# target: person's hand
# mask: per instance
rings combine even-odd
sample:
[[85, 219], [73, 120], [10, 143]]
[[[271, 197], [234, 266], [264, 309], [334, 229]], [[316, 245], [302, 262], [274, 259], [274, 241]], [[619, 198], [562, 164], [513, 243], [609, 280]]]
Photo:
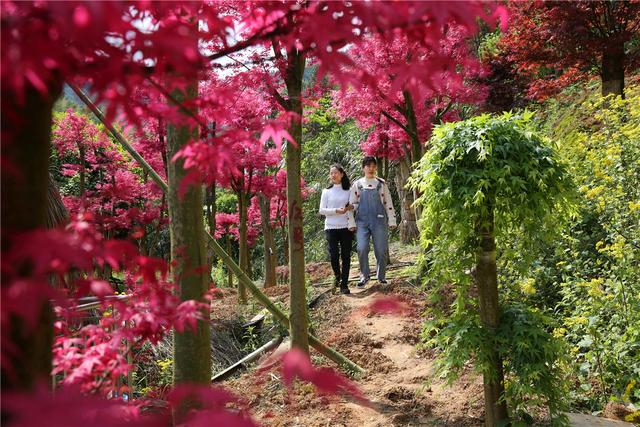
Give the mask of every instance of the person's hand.
[[346, 213], [347, 209], [345, 208], [337, 208], [336, 210], [336, 214], [342, 214]]
[[349, 228], [349, 231], [354, 232], [356, 231], [356, 227], [353, 227]]
[[354, 206], [352, 204], [348, 203], [345, 208], [347, 212], [348, 211], [352, 211], [354, 210]]

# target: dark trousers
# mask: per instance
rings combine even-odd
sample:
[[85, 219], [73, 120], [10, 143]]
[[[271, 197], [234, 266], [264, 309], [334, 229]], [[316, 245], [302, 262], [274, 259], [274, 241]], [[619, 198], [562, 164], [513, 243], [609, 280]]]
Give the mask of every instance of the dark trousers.
[[329, 248], [329, 252], [333, 271], [336, 278], [336, 281], [340, 283], [340, 287], [347, 287], [348, 285], [351, 252], [354, 233], [345, 228], [343, 229], [333, 229], [325, 230]]

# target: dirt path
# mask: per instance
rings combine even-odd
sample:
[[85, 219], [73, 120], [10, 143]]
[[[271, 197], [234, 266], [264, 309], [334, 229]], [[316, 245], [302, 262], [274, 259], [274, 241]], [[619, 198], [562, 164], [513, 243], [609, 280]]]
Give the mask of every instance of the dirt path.
[[[384, 296], [377, 284], [367, 290], [353, 289], [351, 295], [342, 297], [345, 307], [349, 310], [348, 321], [352, 328], [369, 337], [374, 342], [371, 352], [383, 355], [388, 365], [382, 371], [374, 369], [357, 383], [373, 404], [369, 408], [351, 402], [344, 405], [351, 410], [352, 418], [348, 425], [371, 427], [397, 425], [409, 426], [434, 425], [478, 426], [482, 425], [481, 413], [482, 381], [479, 377], [470, 376], [448, 388], [438, 381], [427, 384], [433, 373], [433, 359], [416, 350], [417, 336], [410, 336], [419, 332], [420, 320], [416, 315], [420, 311], [407, 315], [394, 314], [382, 315], [373, 314], [367, 309], [376, 299]], [[393, 295], [394, 283], [389, 291]]]
[[[352, 288], [352, 295], [330, 295], [322, 300], [312, 312], [312, 322], [320, 339], [341, 352], [367, 370], [366, 374], [354, 381], [371, 402], [371, 406], [361, 406], [348, 398], [338, 397], [319, 397], [309, 384], [299, 384], [291, 394], [284, 389], [278, 372], [271, 372], [258, 378], [250, 371], [224, 383], [243, 397], [254, 416], [264, 426], [329, 426], [333, 427], [416, 426], [482, 426], [482, 380], [473, 374], [465, 375], [460, 381], [448, 388], [438, 381], [427, 384], [433, 373], [433, 355], [416, 349], [421, 328], [425, 297], [419, 290], [402, 279], [392, 279], [388, 288], [382, 289], [375, 283], [365, 289]], [[371, 312], [369, 306], [378, 298], [391, 295], [396, 296], [406, 301], [412, 307], [406, 314], [379, 314]], [[318, 355], [311, 354], [315, 364], [336, 367]]]

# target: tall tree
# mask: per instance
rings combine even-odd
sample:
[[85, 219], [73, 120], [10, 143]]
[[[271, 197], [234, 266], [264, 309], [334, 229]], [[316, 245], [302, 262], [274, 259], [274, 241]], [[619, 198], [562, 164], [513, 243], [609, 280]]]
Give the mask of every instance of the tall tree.
[[[120, 152], [104, 132], [84, 115], [71, 110], [55, 114], [52, 136], [53, 148], [62, 163], [62, 179], [80, 175], [80, 194], [65, 194], [64, 202], [68, 209], [75, 212], [90, 212], [96, 220], [99, 229], [107, 236], [131, 234], [136, 227], [141, 228], [159, 219], [161, 191], [154, 183], [146, 182], [144, 172], [139, 175], [135, 172], [133, 163]], [[158, 146], [154, 144], [155, 151], [148, 150], [147, 142], [140, 138], [135, 138], [135, 145], [148, 155], [148, 159], [158, 161]]]
[[[203, 302], [209, 284], [206, 272], [207, 261], [204, 238], [203, 197], [200, 186], [192, 185], [182, 194], [181, 188], [186, 174], [183, 158], [168, 162], [168, 202], [170, 225], [172, 271], [181, 301], [194, 300]], [[203, 313], [204, 320], [199, 320], [195, 331], [189, 330], [174, 333], [174, 383], [209, 383], [211, 376], [211, 356], [209, 312]], [[168, 159], [173, 159], [177, 152], [198, 136], [198, 128], [186, 123], [168, 123], [166, 133]], [[175, 100], [182, 103], [197, 96], [197, 83], [192, 81], [183, 90], [177, 89], [172, 94]]]
[[[528, 242], [540, 238], [540, 229], [559, 212], [566, 211], [570, 205], [572, 186], [564, 164], [560, 163], [556, 155], [531, 128], [531, 115], [517, 116], [507, 113], [497, 117], [483, 115], [464, 121], [438, 126], [431, 140], [433, 148], [421, 161], [413, 176], [413, 184], [423, 192], [419, 202], [425, 206], [425, 239], [432, 245], [433, 275], [439, 279], [446, 277], [459, 285], [457, 291], [461, 302], [466, 299], [470, 277], [466, 272], [475, 266], [475, 284], [477, 288], [477, 313], [472, 312], [468, 303], [458, 304], [453, 319], [472, 319], [470, 323], [481, 338], [474, 338], [474, 351], [479, 355], [477, 362], [483, 373], [485, 408], [485, 426], [494, 427], [508, 423], [507, 402], [505, 398], [504, 370], [509, 364], [511, 337], [499, 336], [501, 330], [505, 330], [501, 314], [504, 306], [499, 297], [496, 242], [506, 240], [510, 231]], [[553, 381], [553, 361], [549, 362], [545, 357], [545, 373], [534, 379], [534, 384]], [[558, 407], [550, 398], [548, 404], [554, 413]], [[442, 330], [443, 337], [452, 330]], [[523, 372], [510, 372], [521, 376]]]
[[[303, 209], [301, 183], [301, 156], [303, 108], [302, 99], [302, 88], [306, 59], [305, 54], [300, 52], [298, 48], [291, 46], [286, 51], [286, 65], [283, 71], [283, 79], [287, 88], [286, 99], [282, 98], [284, 108], [287, 113], [294, 113], [290, 117], [289, 133], [294, 142], [290, 141], [286, 144], [287, 211], [288, 215], [289, 271], [290, 301], [290, 330], [292, 346], [300, 349], [308, 353], [309, 348], [308, 339], [308, 327], [305, 274], [304, 242], [303, 229]], [[274, 43], [274, 50], [276, 57], [283, 55], [280, 46]]]
[[640, 49], [631, 40], [640, 38], [640, 3], [633, 1], [598, 0], [585, 2], [573, 1], [555, 1], [509, 2], [511, 25], [502, 42], [506, 54], [520, 73], [528, 76], [531, 81], [528, 92], [533, 99], [544, 99], [568, 85], [597, 73], [600, 77], [603, 97], [609, 94], [624, 96], [624, 81], [626, 72], [637, 68], [640, 57]]
[[261, 222], [264, 244], [264, 287], [268, 287], [275, 286], [277, 281], [276, 273], [277, 261], [277, 257], [273, 224], [271, 216], [271, 198], [262, 193], [258, 195], [259, 206], [261, 215]]
[[[237, 130], [234, 134], [234, 141], [230, 141], [233, 149], [234, 162], [234, 168], [219, 175], [218, 180], [221, 186], [232, 188], [238, 199], [239, 229], [239, 264], [251, 278], [250, 264], [250, 241], [248, 237], [249, 223], [249, 210], [256, 194], [269, 189], [262, 188], [269, 183], [262, 178], [267, 169], [276, 165], [281, 156], [279, 147], [265, 147], [259, 140], [260, 132], [264, 127], [266, 119], [272, 108], [253, 87], [248, 87], [240, 93], [235, 101], [229, 108], [229, 118], [221, 124]], [[239, 298], [242, 303], [246, 303], [247, 299], [246, 291], [243, 284], [239, 282]]]

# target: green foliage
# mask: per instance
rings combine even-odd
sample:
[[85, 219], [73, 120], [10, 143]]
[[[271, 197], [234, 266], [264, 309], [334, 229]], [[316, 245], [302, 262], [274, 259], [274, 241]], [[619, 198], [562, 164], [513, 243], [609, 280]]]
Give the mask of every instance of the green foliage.
[[563, 321], [555, 333], [569, 342], [575, 387], [572, 391], [572, 397], [578, 405], [596, 411], [612, 398], [636, 404], [640, 401], [640, 390], [635, 385], [640, 379], [640, 230], [640, 86], [629, 85], [626, 100], [612, 98], [602, 99], [595, 91], [564, 100], [551, 100], [545, 106], [546, 118], [540, 125], [559, 143], [561, 156], [571, 165], [570, 170], [579, 188], [581, 209], [577, 218], [562, 231], [561, 238], [551, 247], [537, 253], [538, 273], [535, 278], [535, 296], [552, 288], [554, 299], [543, 299], [545, 307]]
[[261, 344], [261, 338], [259, 333], [255, 330], [255, 326], [248, 326], [245, 330], [242, 337], [243, 347], [243, 351], [248, 353], [252, 352], [258, 348]]
[[222, 188], [218, 188], [216, 192], [216, 206], [217, 212], [232, 213], [237, 212], [238, 201], [237, 200], [237, 195], [231, 191]]
[[225, 265], [222, 260], [218, 259], [212, 266], [211, 275], [212, 282], [219, 288], [228, 287], [228, 273]]
[[445, 356], [438, 359], [437, 372], [451, 382], [458, 378], [470, 360], [476, 360], [475, 368], [484, 375], [494, 375], [487, 368], [490, 362], [486, 349], [496, 348], [503, 361], [505, 370], [507, 374], [505, 387], [506, 399], [510, 404], [514, 425], [519, 425], [518, 420], [525, 421], [536, 408], [546, 407], [554, 421], [560, 425], [565, 421], [561, 414], [565, 410], [567, 386], [565, 379], [566, 363], [564, 356], [566, 354], [563, 341], [549, 333], [549, 325], [553, 324], [552, 320], [538, 311], [532, 310], [521, 304], [515, 304], [502, 307], [500, 328], [495, 335], [489, 335], [481, 326], [479, 317], [475, 311], [455, 314], [448, 319], [440, 319], [427, 322], [422, 338], [425, 345], [445, 350]]
[[572, 184], [568, 177], [565, 165], [558, 161], [552, 147], [532, 130], [532, 112], [519, 115], [507, 113], [497, 117], [483, 115], [461, 122], [447, 123], [436, 127], [430, 142], [431, 149], [419, 163], [410, 180], [410, 185], [422, 194], [416, 202], [423, 206], [421, 225], [423, 245], [431, 247], [432, 271], [440, 282], [469, 283], [469, 276], [466, 272], [474, 265], [476, 245], [476, 227], [484, 225], [493, 214], [497, 245], [516, 234], [521, 241], [532, 242], [540, 237], [540, 231], [545, 229], [570, 208]]
[[493, 32], [489, 32], [484, 35], [480, 40], [478, 44], [477, 51], [478, 58], [482, 61], [484, 61], [499, 54], [500, 52], [499, 43], [502, 35], [498, 26]]
[[505, 370], [510, 373], [506, 386], [507, 400], [511, 402], [514, 413], [526, 413], [529, 407], [547, 407], [553, 420], [562, 421], [561, 412], [566, 409], [566, 401], [567, 384], [565, 380], [566, 364], [564, 358], [565, 350], [563, 341], [553, 336], [549, 331], [549, 326], [553, 324], [551, 318], [519, 304], [509, 306], [501, 312], [501, 325], [498, 333], [499, 351], [505, 363]]
[[[546, 405], [555, 422], [564, 423], [561, 414], [564, 390], [562, 367], [562, 342], [551, 334], [551, 318], [520, 304], [501, 304], [500, 330], [491, 334], [481, 327], [474, 301], [468, 298], [471, 274], [478, 246], [478, 232], [480, 228], [493, 229], [498, 247], [498, 266], [502, 267], [501, 248], [515, 245], [522, 248], [532, 246], [572, 210], [573, 186], [565, 166], [549, 143], [532, 130], [532, 113], [526, 112], [520, 115], [508, 113], [498, 116], [483, 115], [465, 121], [437, 126], [430, 142], [431, 149], [420, 162], [409, 183], [422, 194], [418, 201], [424, 208], [421, 220], [422, 245], [429, 250], [430, 276], [437, 283], [454, 283], [457, 297], [451, 318], [437, 318], [426, 326], [425, 333], [428, 343], [441, 349], [440, 368], [446, 376], [453, 379], [470, 359], [474, 360], [476, 368], [485, 375], [495, 375], [490, 356], [494, 348], [504, 361], [506, 397], [515, 417], [527, 418], [529, 407]], [[513, 257], [505, 256], [505, 261], [512, 261]]]

